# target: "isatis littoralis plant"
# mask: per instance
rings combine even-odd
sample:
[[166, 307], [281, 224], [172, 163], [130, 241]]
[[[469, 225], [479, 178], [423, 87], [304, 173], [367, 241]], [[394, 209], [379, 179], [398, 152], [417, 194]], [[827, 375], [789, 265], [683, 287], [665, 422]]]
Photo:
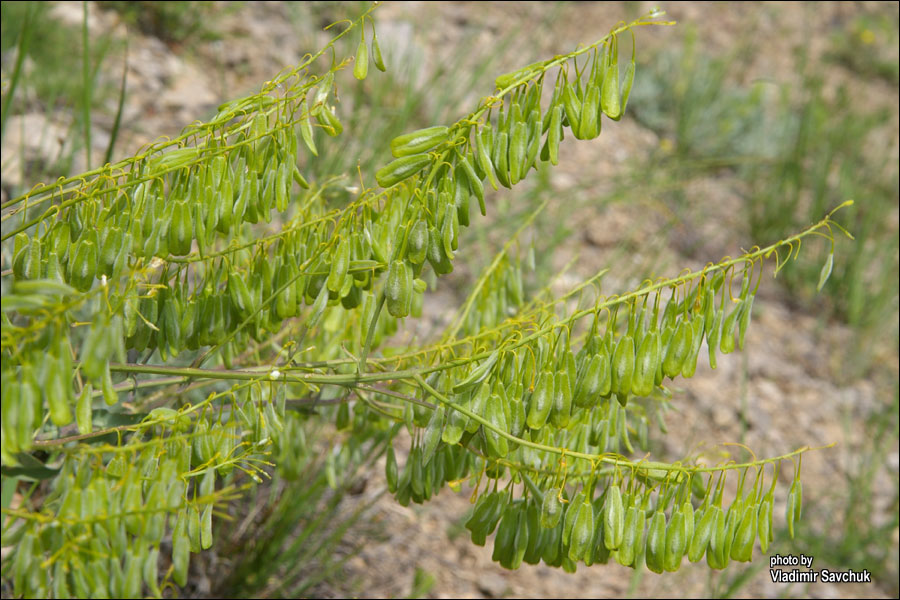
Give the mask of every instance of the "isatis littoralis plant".
[[[346, 206], [333, 207], [326, 201], [341, 177], [309, 182], [303, 173], [329, 136], [346, 135], [337, 108], [337, 84], [352, 61], [356, 79], [368, 76], [368, 62], [386, 67], [374, 33], [366, 40], [371, 8], [336, 35], [323, 49], [265, 84], [259, 93], [224, 104], [210, 121], [191, 124], [175, 139], [151, 145], [132, 158], [43, 186], [3, 203], [3, 240], [11, 262], [2, 279], [2, 457], [4, 488], [18, 491], [15, 504], [4, 504], [3, 545], [13, 547], [3, 566], [17, 596], [160, 596], [166, 584], [186, 585], [190, 556], [213, 545], [213, 517], [274, 467], [297, 473], [307, 425], [335, 424], [334, 451], [327, 456], [332, 480], [355, 455], [385, 451], [387, 487], [401, 505], [430, 499], [444, 485], [471, 484], [476, 509], [466, 525], [478, 545], [495, 531], [493, 558], [508, 568], [540, 561], [567, 569], [611, 561], [658, 572], [678, 570], [685, 556], [720, 570], [732, 561], [751, 561], [756, 542], [764, 553], [773, 538], [775, 476], [781, 463], [797, 461], [807, 447], [783, 456], [709, 465], [696, 455], [673, 463], [648, 459], [651, 422], [660, 422], [671, 400], [667, 382], [693, 376], [705, 342], [709, 363], [743, 346], [766, 259], [784, 267], [810, 235], [832, 238], [832, 215], [786, 240], [615, 295], [591, 295], [603, 272], [561, 297], [526, 294], [516, 240], [544, 208], [539, 207], [495, 256], [446, 330], [428, 345], [381, 350], [408, 315], [420, 315], [428, 280], [448, 274], [464, 251], [464, 227], [489, 208], [484, 186], [512, 188], [541, 164], [557, 165], [565, 136], [588, 141], [624, 115], [635, 72], [635, 30], [664, 23], [655, 13], [619, 26], [597, 42], [496, 78], [496, 90], [456, 123], [429, 127], [383, 142], [394, 158], [374, 174], [378, 187], [365, 188]], [[356, 56], [316, 72], [321, 58], [347, 35], [360, 35]], [[800, 514], [800, 470], [796, 468], [786, 514], [791, 531]], [[391, 441], [404, 425], [414, 441], [401, 468]], [[619, 41], [631, 40], [631, 57], [620, 77]], [[725, 482], [736, 478], [738, 492], [726, 507]]]

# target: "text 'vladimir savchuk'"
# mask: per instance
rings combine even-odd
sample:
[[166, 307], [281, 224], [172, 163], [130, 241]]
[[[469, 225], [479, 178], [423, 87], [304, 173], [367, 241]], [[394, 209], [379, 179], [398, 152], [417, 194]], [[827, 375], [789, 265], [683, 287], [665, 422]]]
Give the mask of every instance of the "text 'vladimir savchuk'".
[[[868, 570], [854, 571], [855, 570], [838, 571], [823, 569], [817, 571], [811, 570], [814, 557], [806, 555], [777, 555], [770, 556], [770, 574], [773, 582], [780, 583], [807, 583], [816, 582], [839, 583], [871, 583], [871, 575]], [[802, 571], [798, 568], [788, 569], [775, 568], [775, 567], [803, 567], [808, 570]]]

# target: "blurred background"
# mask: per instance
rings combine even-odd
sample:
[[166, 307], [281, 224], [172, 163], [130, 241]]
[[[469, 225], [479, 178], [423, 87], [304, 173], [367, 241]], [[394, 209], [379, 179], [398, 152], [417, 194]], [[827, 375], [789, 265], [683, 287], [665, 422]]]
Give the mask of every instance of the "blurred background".
[[[701, 563], [664, 576], [606, 564], [569, 574], [539, 565], [508, 572], [490, 561], [491, 549], [473, 546], [463, 526], [469, 515], [471, 490], [445, 491], [424, 506], [400, 507], [385, 491], [382, 459], [352, 459], [340, 486], [320, 451], [341, 442], [334, 431], [297, 429], [304, 443], [276, 450], [295, 466], [235, 504], [214, 549], [194, 557], [188, 596], [570, 597], [898, 597], [898, 100], [898, 3], [682, 3], [660, 4], [677, 26], [638, 29], [636, 83], [622, 122], [604, 121], [602, 135], [592, 142], [563, 141], [558, 168], [540, 170], [517, 188], [492, 194], [488, 219], [476, 219], [467, 233], [467, 262], [426, 298], [422, 319], [409, 325], [423, 340], [445, 323], [487, 261], [538, 204], [552, 198], [530, 235], [537, 261], [528, 289], [534, 294], [548, 284], [557, 296], [606, 267], [602, 293], [626, 292], [647, 278], [669, 275], [787, 237], [851, 198], [856, 202], [836, 217], [856, 239], [837, 236], [833, 275], [817, 294], [818, 272], [831, 248], [827, 241], [805, 243], [796, 262], [762, 282], [744, 352], [721, 357], [715, 372], [702, 362], [694, 379], [676, 382], [667, 434], [653, 452], [674, 461], [704, 444], [740, 441], [762, 456], [836, 443], [803, 458], [804, 516], [794, 541], [782, 528], [768, 554], [811, 554], [818, 568], [870, 570], [874, 584], [772, 584], [766, 556], [716, 573]], [[247, 94], [333, 37], [324, 26], [360, 14], [367, 4], [354, 2], [3, 2], [2, 7], [2, 199], [44, 182], [134, 154], [145, 144], [214, 114], [219, 103]], [[579, 3], [386, 2], [375, 11], [376, 31], [389, 70], [358, 82], [346, 71], [337, 79], [344, 136], [318, 140], [320, 157], [303, 170], [318, 180], [341, 175], [349, 185], [374, 185], [374, 171], [390, 159], [386, 141], [407, 130], [456, 121], [492, 92], [496, 75], [599, 39], [615, 25], [650, 11], [651, 2]], [[346, 201], [350, 193], [334, 187], [328, 201]], [[347, 40], [343, 55], [352, 55], [358, 40]]]

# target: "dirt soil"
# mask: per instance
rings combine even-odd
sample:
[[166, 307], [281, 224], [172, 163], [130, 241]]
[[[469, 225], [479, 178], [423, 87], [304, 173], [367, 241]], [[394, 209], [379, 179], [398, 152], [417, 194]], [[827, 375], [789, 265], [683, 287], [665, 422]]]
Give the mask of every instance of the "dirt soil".
[[[772, 279], [765, 279], [757, 301], [745, 351], [721, 357], [715, 372], [703, 360], [694, 379], [678, 382], [661, 456], [674, 460], [703, 445], [742, 441], [763, 457], [781, 454], [806, 445], [835, 447], [806, 454], [803, 460], [805, 519], [816, 528], [840, 528], [839, 515], [828, 512], [845, 491], [847, 473], [856, 468], [867, 434], [861, 423], [893, 400], [898, 360], [889, 347], [876, 354], [880, 367], [866, 379], [841, 384], [838, 349], [847, 344], [852, 332], [794, 308]], [[369, 518], [384, 525], [385, 539], [367, 541], [363, 552], [350, 560], [343, 586], [318, 588], [315, 593], [324, 596], [402, 597], [410, 594], [417, 568], [436, 579], [426, 595], [437, 598], [530, 597], [685, 597], [721, 594], [743, 574], [747, 577], [733, 593], [742, 597], [891, 598], [890, 586], [821, 583], [810, 585], [772, 583], [766, 558], [719, 573], [686, 562], [678, 573], [659, 576], [614, 565], [582, 567], [574, 575], [544, 566], [524, 566], [512, 573], [491, 562], [491, 542], [484, 548], [473, 545], [464, 529], [471, 490], [454, 493], [447, 489], [423, 506], [401, 507], [386, 493], [375, 504]], [[155, 38], [131, 34], [124, 152], [130, 152], [160, 136], [176, 134], [187, 122], [207, 116], [218, 103], [255, 88], [310, 49], [299, 44], [284, 2], [246, 3], [217, 23], [225, 39], [173, 48]], [[616, 22], [650, 10], [652, 3], [554, 3], [387, 2], [375, 12], [381, 45], [421, 55], [426, 73], [452, 54], [478, 48], [488, 53], [510, 31], [519, 31], [517, 41], [501, 60], [501, 71], [601, 38]], [[821, 60], [829, 35], [861, 11], [884, 10], [884, 4], [858, 3], [775, 4], [686, 2], [663, 5], [678, 27], [640, 30], [637, 49], [648, 56], [682, 42], [685, 31], [692, 28], [708, 53], [726, 52], [739, 40], [752, 39], [756, 51], [745, 72], [732, 74], [735, 81], [794, 80], [792, 51], [804, 43], [814, 60]], [[688, 257], [679, 251], [684, 244], [643, 206], [615, 204], [599, 209], [581, 201], [566, 223], [574, 233], [553, 259], [561, 268], [577, 253], [573, 276], [586, 278], [604, 266], [620, 244], [636, 248], [662, 238], [669, 274], [738, 252], [748, 234], [739, 216], [741, 199], [729, 181], [709, 178], [690, 189], [699, 208], [675, 229], [691, 241], [704, 240]], [[647, 154], [662, 142], [657, 135], [627, 118], [609, 126], [596, 141], [564, 144], [560, 167], [552, 172], [552, 185], [560, 199], [587, 194], [582, 183], [586, 173], [602, 189], [603, 181], [628, 162]], [[896, 440], [875, 482], [880, 510], [869, 519], [885, 523], [897, 508], [891, 478], [899, 470]], [[866, 102], [898, 104], [897, 88], [877, 82], [863, 82]], [[347, 502], [347, 511], [384, 491], [383, 471], [371, 472], [365, 494]], [[91, 6], [92, 27], [122, 31], [116, 16]], [[56, 13], [80, 25], [81, 3], [62, 3]], [[626, 280], [621, 262], [607, 280], [607, 290], [636, 283]], [[800, 555], [805, 549], [782, 538], [773, 551]], [[854, 74], [833, 66], [829, 86], [853, 79]], [[344, 17], [340, 7], [324, 6], [321, 19]], [[776, 504], [783, 508], [791, 469], [787, 470]], [[439, 304], [428, 317], [437, 321], [450, 306]], [[477, 44], [459, 47], [465, 35], [475, 32]], [[893, 563], [897, 561], [898, 529], [892, 531]], [[473, 91], [462, 111], [488, 89]]]

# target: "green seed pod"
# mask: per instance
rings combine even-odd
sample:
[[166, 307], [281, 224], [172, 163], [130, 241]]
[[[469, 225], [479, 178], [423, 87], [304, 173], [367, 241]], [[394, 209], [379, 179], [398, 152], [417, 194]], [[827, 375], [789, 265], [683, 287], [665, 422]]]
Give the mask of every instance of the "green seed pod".
[[611, 372], [611, 391], [621, 395], [626, 395], [631, 393], [632, 382], [635, 363], [635, 356], [634, 341], [632, 337], [626, 334], [622, 336], [616, 346], [613, 358]]
[[523, 168], [527, 151], [528, 132], [527, 124], [523, 121], [518, 121], [513, 124], [511, 131], [511, 136], [509, 142], [508, 163], [510, 184], [514, 185], [520, 181], [524, 176]]
[[[475, 414], [479, 415], [483, 415], [485, 410], [486, 404], [490, 394], [490, 389], [488, 385], [481, 385], [472, 397], [471, 411]], [[466, 429], [467, 433], [472, 434], [476, 433], [480, 429], [480, 424], [472, 418], [468, 422]]]
[[491, 136], [490, 124], [486, 124], [482, 129], [475, 134], [476, 150], [476, 160], [481, 169], [486, 175], [490, 184], [494, 190], [498, 190], [498, 183], [490, 153], [492, 146], [490, 138]]
[[445, 255], [451, 260], [454, 258], [454, 252], [458, 247], [458, 230], [457, 211], [452, 210], [448, 210], [444, 216], [441, 228], [441, 239]]
[[[685, 500], [681, 507], [681, 511], [684, 516], [685, 539], [686, 541], [685, 552], [687, 551], [689, 545], [692, 540], [695, 525], [694, 518], [694, 511], [693, 506], [690, 500]], [[695, 481], [699, 481], [699, 478], [695, 478]]]
[[786, 518], [789, 534], [792, 539], [794, 538], [794, 531], [795, 525], [799, 520], [801, 515], [802, 495], [802, 486], [799, 478], [795, 478], [790, 490], [788, 497], [786, 509]]
[[625, 512], [625, 519], [623, 529], [623, 537], [616, 554], [617, 561], [624, 566], [633, 566], [636, 557], [640, 554], [640, 549], [643, 539], [645, 520], [644, 512], [636, 506], [632, 505]]
[[[501, 397], [496, 393], [490, 395], [485, 406], [485, 410], [484, 417], [490, 424], [505, 433], [508, 433], [508, 428], [507, 419], [503, 407], [503, 403]], [[508, 440], [493, 430], [483, 427], [482, 429], [487, 446], [489, 456], [502, 458], [506, 456], [509, 451]]]
[[495, 166], [495, 171], [500, 184], [511, 189], [509, 162], [508, 154], [509, 138], [507, 131], [500, 131], [497, 136], [496, 147], [492, 158]]
[[735, 347], [735, 330], [738, 319], [742, 312], [744, 301], [740, 301], [738, 305], [734, 309], [725, 319], [722, 327], [721, 334], [720, 348], [723, 354], [727, 354], [733, 352]]
[[554, 166], [558, 165], [558, 151], [562, 135], [562, 121], [563, 107], [557, 104], [552, 110], [547, 140], [548, 156], [549, 160]]
[[523, 561], [528, 564], [535, 565], [539, 564], [544, 548], [545, 530], [541, 528], [540, 513], [540, 509], [535, 501], [530, 501], [527, 505], [524, 516], [527, 533], [528, 543], [523, 557]]
[[562, 97], [566, 118], [573, 133], [579, 139], [581, 115], [582, 107], [581, 102], [577, 96], [573, 84], [566, 83], [563, 89]]
[[[486, 215], [486, 210], [482, 180], [477, 175], [473, 166], [467, 155], [460, 155], [460, 162], [456, 169], [456, 178], [458, 182], [463, 179], [459, 176], [462, 174], [468, 182], [469, 187], [479, 203], [479, 208], [482, 215]], [[460, 223], [467, 227], [468, 223], [468, 208], [466, 203], [465, 222], [460, 216]], [[460, 210], [460, 201], [456, 201], [456, 206]], [[463, 193], [462, 195], [467, 199], [468, 195]]]
[[398, 467], [394, 451], [391, 443], [389, 443], [387, 449], [385, 465], [385, 476], [389, 492], [393, 494], [398, 490]]
[[710, 535], [709, 544], [706, 554], [708, 566], [714, 569], [724, 569], [727, 565], [725, 552], [726, 542], [726, 519], [725, 514], [719, 506], [715, 505], [710, 509], [714, 514], [714, 524]]
[[604, 506], [604, 541], [605, 547], [609, 550], [615, 550], [623, 546], [626, 527], [626, 516], [620, 490], [617, 485], [612, 485], [608, 492]]
[[761, 551], [765, 554], [769, 545], [771, 532], [770, 526], [772, 514], [772, 504], [770, 498], [764, 498], [760, 504], [757, 519], [758, 535]]
[[596, 137], [600, 134], [600, 88], [593, 84], [589, 84], [587, 89], [582, 107], [579, 131], [576, 135], [576, 139], [592, 139]]
[[669, 342], [664, 361], [662, 366], [664, 375], [673, 380], [681, 372], [685, 361], [689, 357], [693, 344], [693, 330], [691, 322], [682, 320], [678, 325], [673, 336]]
[[168, 239], [168, 250], [172, 255], [181, 256], [186, 255], [190, 253], [193, 234], [193, 220], [191, 214], [191, 209], [186, 201], [178, 201], [173, 204], [170, 223], [167, 231]]
[[[390, 143], [392, 155], [396, 158], [400, 158], [423, 153], [446, 141], [449, 137], [449, 129], [445, 126], [437, 126], [418, 130], [394, 138]], [[381, 187], [390, 187], [384, 185]]]
[[530, 400], [528, 414], [526, 423], [531, 430], [539, 430], [543, 428], [549, 415], [554, 402], [554, 378], [552, 372], [548, 370], [544, 370], [540, 375], [536, 384]]
[[71, 376], [71, 369], [66, 367], [66, 361], [61, 357], [55, 357], [50, 355], [51, 367], [48, 372], [45, 391], [51, 419], [56, 426], [61, 427], [69, 424], [72, 420], [72, 414], [70, 409], [71, 385], [69, 380]]
[[404, 180], [414, 175], [431, 163], [431, 157], [427, 154], [415, 154], [411, 156], [405, 156], [385, 165], [375, 173], [375, 179], [381, 187], [387, 188], [397, 184]]
[[680, 568], [681, 562], [687, 546], [687, 539], [685, 535], [684, 520], [684, 514], [680, 510], [676, 510], [667, 528], [665, 546], [664, 565], [665, 571], [674, 572]]
[[[450, 410], [447, 418], [447, 422], [441, 434], [441, 439], [445, 444], [454, 445], [460, 442], [465, 432], [469, 421], [468, 417], [457, 410]], [[467, 404], [466, 408], [470, 408]]]
[[704, 319], [695, 316], [690, 322], [691, 330], [691, 345], [687, 355], [682, 365], [681, 373], [682, 377], [687, 378], [693, 377], [695, 373], [700, 350], [703, 342], [704, 324]]
[[366, 44], [364, 34], [365, 29], [361, 28], [362, 33], [360, 42], [358, 46], [353, 73], [355, 78], [359, 80], [363, 80], [366, 78], [368, 71], [368, 47]]
[[88, 382], [82, 389], [76, 404], [76, 421], [79, 433], [83, 435], [92, 432], [92, 386]]
[[721, 337], [722, 329], [722, 325], [724, 314], [724, 310], [720, 309], [715, 312], [711, 329], [707, 329], [707, 342], [710, 367], [714, 369], [717, 367], [716, 355]]
[[557, 527], [560, 523], [563, 512], [563, 506], [559, 498], [562, 492], [560, 488], [551, 488], [544, 493], [541, 509], [540, 522], [542, 527], [546, 529], [552, 529]]
[[610, 118], [614, 120], [619, 120], [622, 115], [622, 108], [619, 87], [618, 55], [617, 46], [617, 40], [615, 35], [609, 43], [601, 93], [601, 107], [603, 112]]
[[585, 499], [585, 493], [582, 489], [575, 496], [571, 502], [566, 507], [566, 511], [563, 520], [562, 542], [567, 548], [570, 544], [571, 535], [574, 525], [577, 516], [581, 505]]
[[636, 357], [632, 378], [631, 392], [637, 396], [648, 396], [652, 394], [654, 388], [656, 371], [660, 362], [661, 344], [658, 331], [655, 330], [645, 336], [641, 344]]
[[200, 518], [200, 545], [203, 550], [209, 549], [212, 545], [213, 540], [212, 531], [212, 504], [208, 504], [204, 509]]
[[185, 512], [183, 509], [179, 514], [174, 526], [172, 536], [172, 559], [174, 570], [173, 578], [178, 585], [182, 587], [186, 585], [187, 581], [188, 568], [190, 559], [190, 544], [187, 533]]
[[730, 556], [732, 560], [744, 562], [750, 562], [752, 558], [753, 545], [756, 538], [758, 525], [758, 514], [759, 508], [756, 504], [751, 502], [744, 509], [731, 549]]
[[549, 418], [554, 427], [562, 429], [567, 428], [571, 416], [572, 396], [567, 370], [559, 370], [554, 379], [553, 404]]
[[711, 507], [704, 510], [701, 506], [702, 515], [697, 522], [689, 546], [688, 557], [691, 562], [697, 562], [701, 560], [708, 547], [710, 539], [715, 527], [716, 517], [716, 513]]
[[69, 262], [70, 272], [69, 282], [77, 289], [82, 292], [90, 291], [98, 266], [98, 252], [96, 246], [92, 240], [87, 239], [78, 243], [75, 251], [74, 258]]
[[664, 512], [658, 510], [654, 514], [649, 527], [646, 543], [646, 564], [649, 569], [657, 574], [661, 574], [665, 569], [666, 537], [666, 520]]
[[348, 271], [350, 262], [350, 244], [348, 238], [342, 238], [332, 258], [331, 266], [326, 285], [330, 292], [338, 292], [342, 287]]
[[[328, 107], [323, 105], [315, 113], [316, 117], [326, 134], [332, 137], [335, 137], [341, 134], [343, 130], [343, 126], [338, 119], [335, 113]], [[382, 186], [386, 188], [390, 186]]]
[[512, 563], [515, 552], [515, 541], [518, 523], [518, 512], [515, 505], [509, 503], [503, 511], [502, 515], [494, 542], [494, 547], [492, 555], [492, 560], [499, 563], [505, 567], [510, 568]]
[[750, 295], [741, 302], [741, 314], [739, 318], [738, 331], [738, 346], [743, 351], [746, 332], [749, 327], [750, 319], [751, 321], [752, 308], [754, 296]]
[[593, 510], [593, 504], [586, 498], [580, 504], [573, 524], [569, 540], [569, 547], [568, 556], [570, 560], [575, 561], [582, 560], [592, 552], [592, 545], [594, 538], [594, 532], [595, 526]]
[[371, 44], [372, 46], [372, 56], [373, 62], [378, 70], [382, 72], [386, 71], [385, 63], [383, 61], [382, 54], [378, 43], [376, 34], [373, 29], [373, 36]]
[[444, 424], [445, 410], [443, 405], [440, 406], [434, 410], [424, 433], [423, 448], [423, 465], [426, 466], [430, 463], [440, 443]]
[[430, 264], [437, 275], [443, 275], [448, 274], [453, 271], [453, 266], [451, 261], [445, 251], [442, 236], [438, 231], [436, 227], [429, 227], [429, 244], [426, 256]]
[[387, 279], [385, 285], [384, 292], [389, 313], [396, 318], [405, 318], [409, 313], [409, 309], [411, 304], [412, 286], [412, 280], [411, 273], [404, 261], [396, 260], [391, 263]]

